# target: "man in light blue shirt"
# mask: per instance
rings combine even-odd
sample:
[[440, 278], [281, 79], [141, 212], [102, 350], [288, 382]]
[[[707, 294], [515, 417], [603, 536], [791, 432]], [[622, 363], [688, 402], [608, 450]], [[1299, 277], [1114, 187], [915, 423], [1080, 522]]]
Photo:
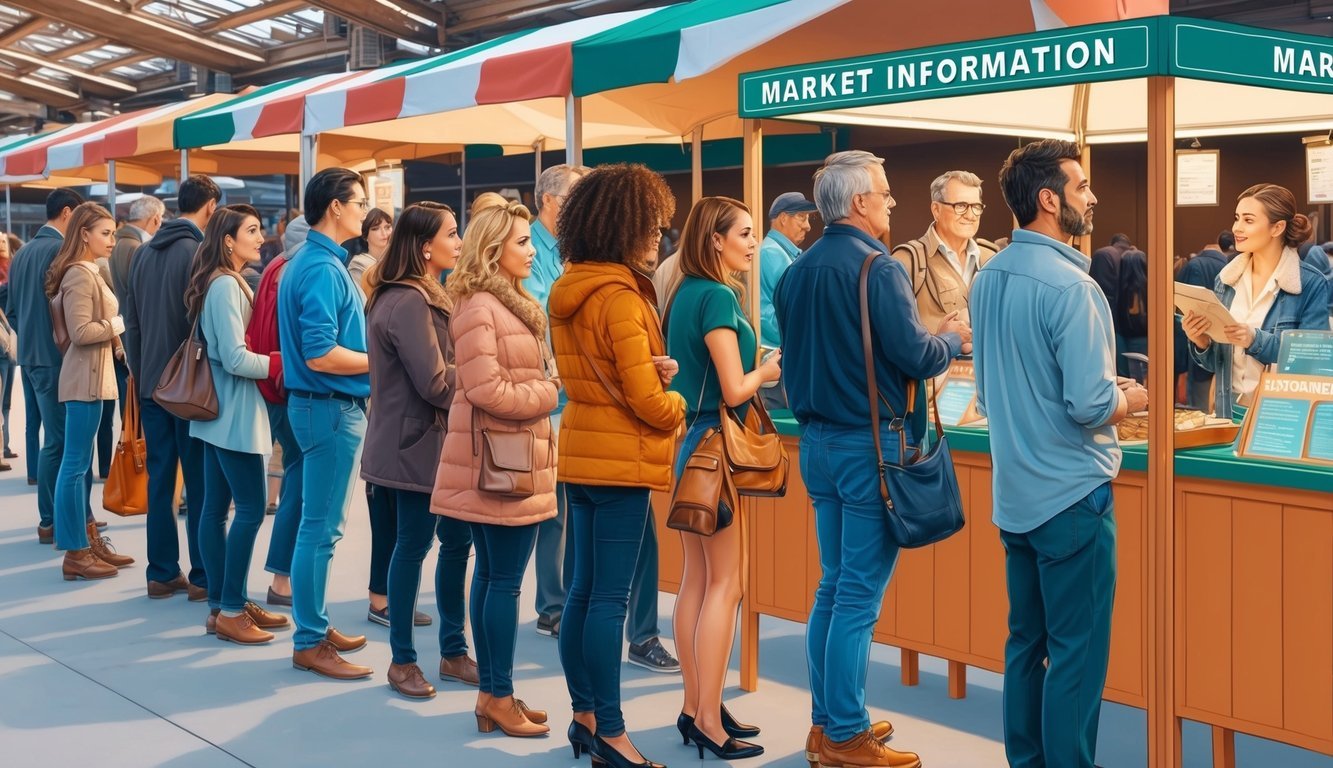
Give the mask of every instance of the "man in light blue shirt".
[[762, 242], [760, 250], [760, 340], [763, 347], [776, 348], [781, 346], [781, 338], [773, 302], [773, 295], [779, 281], [787, 269], [802, 252], [800, 247], [811, 229], [809, 214], [817, 210], [816, 205], [799, 192], [786, 192], [774, 199], [769, 211], [770, 229]]
[[1090, 234], [1096, 200], [1079, 162], [1079, 147], [1070, 141], [1043, 140], [1012, 152], [999, 174], [1002, 191], [1019, 224], [1010, 244], [976, 274], [971, 296], [979, 406], [989, 418], [993, 472], [993, 518], [1005, 547], [1010, 635], [1005, 650], [1004, 717], [1006, 753], [1011, 767], [1045, 766], [1093, 767], [1102, 691], [1105, 684], [1116, 573], [1115, 526], [1111, 485], [1122, 460], [1113, 424], [1147, 406], [1147, 391], [1131, 381], [1116, 379], [1113, 362], [1114, 341], [1110, 306], [1088, 272], [1090, 260], [1067, 244], [1072, 237]]

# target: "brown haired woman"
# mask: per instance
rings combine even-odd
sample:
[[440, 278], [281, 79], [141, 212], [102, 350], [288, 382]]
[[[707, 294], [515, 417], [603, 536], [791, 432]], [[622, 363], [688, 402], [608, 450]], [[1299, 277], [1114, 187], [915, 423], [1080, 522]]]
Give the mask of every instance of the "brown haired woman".
[[60, 373], [58, 397], [64, 408], [66, 429], [63, 452], [54, 492], [54, 541], [56, 549], [66, 551], [61, 570], [65, 580], [106, 578], [117, 575], [117, 568], [132, 564], [134, 559], [113, 553], [88, 516], [91, 489], [87, 479], [92, 460], [93, 444], [101, 417], [103, 401], [118, 396], [112, 357], [124, 355], [118, 336], [125, 331], [117, 300], [95, 265], [96, 258], [108, 257], [114, 247], [115, 222], [108, 211], [95, 203], [82, 203], [73, 210], [63, 243], [46, 276], [44, 287], [48, 298], [60, 294], [70, 344], [64, 353]]
[[[530, 710], [514, 696], [513, 669], [520, 586], [535, 543], [538, 523], [556, 516], [555, 481], [556, 447], [549, 414], [556, 407], [559, 383], [545, 350], [546, 319], [540, 305], [523, 289], [521, 281], [529, 275], [535, 251], [531, 242], [530, 213], [520, 204], [483, 209], [469, 224], [457, 265], [445, 285], [455, 303], [450, 327], [457, 361], [456, 385], [431, 503], [431, 512], [471, 524], [476, 557], [470, 603], [480, 688], [475, 711], [479, 732], [490, 732], [498, 727], [508, 736], [530, 737], [548, 734], [545, 711]], [[502, 483], [505, 473], [495, 460], [488, 464], [495, 474], [483, 473], [483, 457], [495, 455], [481, 445], [503, 444], [530, 457], [528, 469], [514, 468], [507, 487]], [[514, 488], [520, 481], [529, 488], [527, 494]]]
[[572, 578], [562, 615], [558, 645], [574, 712], [568, 735], [576, 757], [587, 749], [597, 762], [612, 766], [650, 766], [629, 740], [620, 705], [620, 664], [627, 607], [646, 529], [651, 526], [650, 493], [670, 490], [673, 439], [684, 419], [685, 403], [679, 394], [666, 391], [676, 368], [667, 358], [653, 288], [640, 265], [655, 258], [662, 227], [674, 213], [674, 199], [661, 177], [640, 164], [600, 167], [583, 177], [566, 198], [559, 219], [560, 252], [569, 264], [549, 295], [553, 345], [567, 384], [568, 404], [561, 423], [559, 477], [567, 492], [569, 536], [566, 544], [573, 556]]
[[384, 258], [388, 251], [394, 227], [394, 220], [391, 214], [379, 208], [370, 208], [362, 224], [362, 232], [360, 236], [347, 241], [341, 245], [348, 251], [348, 271], [356, 284], [365, 290], [365, 274], [376, 264]]
[[[1216, 415], [1225, 419], [1242, 413], [1250, 404], [1263, 367], [1276, 362], [1282, 332], [1295, 329], [1329, 330], [1329, 284], [1318, 270], [1300, 260], [1296, 248], [1312, 234], [1312, 224], [1306, 216], [1296, 212], [1296, 200], [1289, 190], [1274, 184], [1257, 184], [1239, 195], [1232, 230], [1238, 255], [1219, 273], [1214, 291], [1238, 322], [1215, 330], [1208, 319], [1192, 312], [1184, 318], [1183, 329], [1192, 343], [1190, 351], [1198, 365], [1216, 374], [1215, 405]], [[1220, 332], [1228, 341], [1216, 342], [1210, 334]]]
[[[765, 382], [779, 380], [781, 352], [776, 351], [756, 368], [756, 334], [742, 308], [740, 274], [750, 271], [757, 248], [750, 211], [743, 203], [726, 197], [707, 197], [697, 202], [686, 220], [678, 258], [684, 277], [666, 312], [668, 351], [681, 367], [671, 388], [685, 396], [689, 427], [676, 462], [677, 476], [707, 429], [719, 424], [719, 404], [738, 408], [748, 402]], [[675, 637], [685, 683], [685, 700], [677, 725], [684, 739], [727, 760], [763, 754], [763, 748], [738, 739], [758, 735], [760, 729], [735, 722], [721, 702], [742, 588], [742, 533], [731, 517], [719, 520], [719, 530], [711, 537], [681, 532], [685, 566], [674, 615]]]
[[385, 585], [392, 657], [387, 679], [394, 690], [409, 698], [430, 698], [436, 694], [419, 667], [412, 637], [423, 561], [435, 537], [441, 544], [436, 571], [436, 599], [440, 617], [440, 677], [477, 685], [477, 664], [466, 654], [464, 584], [472, 538], [468, 523], [430, 513], [430, 499], [455, 386], [449, 325], [453, 302], [440, 283], [440, 274], [455, 266], [462, 246], [456, 220], [450, 207], [427, 201], [404, 209], [384, 256], [367, 274], [367, 337], [372, 402], [360, 475], [395, 511], [396, 542], [386, 567]]

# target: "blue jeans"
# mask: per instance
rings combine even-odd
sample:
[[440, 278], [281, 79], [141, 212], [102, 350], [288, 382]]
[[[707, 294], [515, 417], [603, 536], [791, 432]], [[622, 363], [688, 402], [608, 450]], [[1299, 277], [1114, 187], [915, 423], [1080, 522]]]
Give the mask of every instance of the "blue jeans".
[[1003, 701], [1006, 754], [1012, 768], [1093, 768], [1102, 696], [1107, 671], [1116, 569], [1116, 531], [1111, 486], [1108, 482], [1032, 531], [1021, 534], [1000, 531], [1006, 554], [1010, 636], [1006, 644]]
[[436, 599], [439, 616], [439, 641], [441, 658], [449, 658], [466, 654], [468, 648], [464, 631], [466, 611], [464, 597], [467, 562], [472, 544], [471, 526], [459, 520], [430, 513], [430, 494], [375, 486], [376, 493], [394, 496], [397, 510], [397, 538], [387, 570], [387, 588], [392, 656], [394, 664], [413, 664], [418, 660], [413, 641], [414, 615], [420, 583], [422, 563], [436, 537], [440, 542], [436, 573]]
[[69, 401], [64, 404], [65, 420], [63, 453], [54, 490], [55, 524], [55, 547], [60, 550], [79, 550], [89, 547], [87, 531], [90, 486], [88, 474], [92, 459], [93, 443], [101, 413], [101, 401]]
[[[872, 635], [900, 549], [889, 534], [879, 487], [879, 480], [871, 433], [867, 427], [845, 428], [815, 422], [806, 426], [801, 442], [800, 469], [815, 508], [816, 530], [822, 571], [807, 629], [807, 658], [812, 695], [812, 724], [824, 727], [827, 739], [840, 743], [868, 730], [871, 724], [865, 705], [865, 686]], [[897, 440], [885, 426], [882, 433], [886, 461], [897, 459]]]
[[476, 556], [471, 591], [470, 615], [472, 620], [481, 691], [502, 699], [513, 694], [513, 663], [517, 637], [518, 603], [522, 579], [533, 551], [539, 524], [512, 526], [472, 523], [471, 527]]
[[371, 533], [371, 552], [368, 591], [377, 595], [388, 595], [388, 585], [390, 562], [394, 553], [399, 532], [397, 498], [393, 489], [366, 482], [365, 488]]
[[285, 404], [266, 403], [272, 436], [282, 449], [283, 478], [280, 487], [278, 508], [274, 519], [265, 570], [276, 575], [289, 576], [297, 533], [301, 518], [301, 500], [303, 476], [303, 465], [301, 449], [293, 433]]
[[[566, 545], [567, 493], [565, 482], [556, 482], [557, 515], [539, 523], [535, 551], [536, 565], [535, 608], [539, 617], [553, 624], [560, 623], [562, 610], [569, 587], [573, 565], [572, 556]], [[551, 416], [553, 433], [558, 434], [560, 426], [560, 413]]]
[[[25, 382], [31, 382], [32, 402], [39, 411], [38, 423], [46, 425], [42, 434], [43, 442], [36, 463], [37, 469], [39, 523], [47, 528], [54, 524], [54, 493], [65, 450], [65, 429], [66, 425], [65, 404], [58, 399], [60, 368], [52, 366], [35, 366], [22, 369], [25, 375]], [[89, 500], [85, 494], [84, 506], [87, 519], [91, 521], [93, 517]], [[91, 490], [92, 478], [90, 457], [88, 464], [85, 483]], [[34, 453], [30, 448], [29, 463], [31, 467]], [[87, 450], [92, 450], [91, 440]]]
[[21, 383], [23, 388], [25, 405], [25, 441], [28, 479], [37, 481], [40, 458], [39, 454], [42, 446], [41, 437], [42, 420], [38, 397], [29, 373], [29, 367], [24, 366], [19, 369]]
[[[225, 449], [204, 442], [204, 496], [199, 533], [199, 544], [208, 578], [208, 600], [210, 607], [234, 613], [242, 611], [247, 600], [247, 579], [256, 538], [265, 514], [266, 496], [264, 456]], [[235, 499], [235, 517], [228, 532], [227, 526], [228, 508]]]
[[207, 587], [207, 579], [198, 540], [199, 524], [204, 499], [203, 442], [189, 436], [189, 422], [171, 415], [149, 397], [140, 399], [140, 410], [147, 448], [148, 506], [146, 525], [148, 560], [146, 575], [148, 581], [168, 582], [181, 574], [179, 536], [174, 500], [178, 467], [183, 475], [187, 504], [186, 536], [190, 565], [188, 581], [196, 586]]
[[292, 395], [287, 406], [292, 429], [306, 462], [321, 471], [304, 473], [302, 480], [302, 512], [293, 555], [291, 571], [295, 649], [299, 651], [314, 647], [325, 638], [330, 625], [325, 604], [331, 561], [336, 544], [342, 537], [351, 490], [359, 464], [366, 427], [366, 415], [360, 406], [343, 400], [310, 398]]
[[3, 450], [7, 451], [11, 450], [10, 437], [10, 413], [12, 405], [12, 396], [14, 380], [17, 373], [16, 364], [11, 360], [0, 361], [0, 417], [3, 421], [2, 435], [3, 439]]
[[592, 486], [569, 483], [567, 487], [571, 528], [570, 547], [574, 553], [573, 578], [564, 611], [559, 640], [560, 655], [574, 712], [596, 712], [597, 733], [615, 737], [624, 732], [625, 726], [620, 704], [620, 679], [622, 636], [629, 597], [650, 508], [650, 489], [637, 487]]

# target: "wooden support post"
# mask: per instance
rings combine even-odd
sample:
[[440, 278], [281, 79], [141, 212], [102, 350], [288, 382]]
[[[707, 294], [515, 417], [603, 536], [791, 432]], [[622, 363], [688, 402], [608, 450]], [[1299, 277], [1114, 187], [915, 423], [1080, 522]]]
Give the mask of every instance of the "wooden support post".
[[691, 196], [692, 204], [697, 204], [703, 195], [703, 179], [702, 144], [704, 127], [701, 125], [694, 128], [691, 135]]
[[1217, 726], [1213, 726], [1211, 730], [1212, 734], [1212, 744], [1213, 768], [1235, 768], [1235, 731]]
[[[762, 132], [760, 121], [752, 119], [744, 119], [743, 125], [743, 201], [752, 212], [754, 237], [761, 241], [764, 235], [763, 229], [764, 215], [762, 181], [763, 169]], [[746, 309], [757, 337], [761, 335], [759, 312], [760, 276], [761, 267], [757, 253], [755, 261], [747, 276]]]
[[1148, 764], [1157, 768], [1178, 768], [1181, 764], [1181, 722], [1176, 712], [1175, 617], [1174, 420], [1174, 377], [1171, 362], [1174, 352], [1173, 303], [1174, 279], [1172, 266], [1175, 175], [1174, 159], [1175, 107], [1174, 78], [1150, 77], [1148, 82], [1148, 253], [1159, 254], [1150, 264], [1148, 289], [1149, 356], [1155, 363], [1148, 369], [1149, 423], [1147, 510], [1148, 567], [1147, 580], [1147, 658], [1145, 687], [1148, 719]]
[[966, 686], [967, 666], [963, 662], [953, 661], [948, 661], [948, 694], [951, 699], [962, 699], [966, 697]]
[[754, 559], [750, 555], [754, 546], [754, 527], [749, 523], [749, 518], [756, 513], [756, 504], [750, 499], [742, 504], [742, 514], [738, 516], [742, 546], [742, 556], [741, 571], [743, 584], [740, 614], [741, 652], [740, 675], [740, 687], [749, 693], [758, 689], [758, 663], [760, 614], [752, 606], [751, 585], [755, 582], [749, 566]]
[[[743, 201], [753, 210], [759, 210], [757, 202], [762, 197], [762, 131], [758, 120], [743, 120]], [[759, 613], [752, 609], [747, 588], [741, 606], [741, 688], [750, 692], [758, 689]], [[747, 291], [749, 304], [748, 311], [758, 335], [758, 316], [759, 266], [756, 262], [750, 273]], [[749, 563], [755, 561], [750, 555], [755, 545], [753, 528], [747, 525], [741, 536], [744, 549], [742, 574], [748, 574]], [[763, 237], [759, 231], [759, 219], [755, 218], [755, 238]], [[696, 129], [695, 138], [701, 139], [703, 129]], [[752, 510], [753, 504], [745, 504], [745, 508]]]
[[901, 649], [901, 678], [903, 686], [915, 686], [919, 684], [919, 653], [908, 649]]

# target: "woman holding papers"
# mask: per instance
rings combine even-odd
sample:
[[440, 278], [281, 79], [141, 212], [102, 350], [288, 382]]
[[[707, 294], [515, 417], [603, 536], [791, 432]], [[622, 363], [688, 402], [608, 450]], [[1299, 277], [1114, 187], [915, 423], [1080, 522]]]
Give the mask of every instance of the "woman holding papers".
[[1296, 249], [1313, 231], [1308, 217], [1296, 212], [1296, 200], [1290, 191], [1274, 184], [1258, 184], [1239, 195], [1232, 229], [1239, 254], [1219, 273], [1214, 290], [1224, 305], [1228, 306], [1234, 322], [1217, 329], [1209, 318], [1191, 311], [1186, 316], [1182, 327], [1192, 343], [1191, 353], [1200, 366], [1216, 374], [1215, 410], [1218, 417], [1231, 418], [1234, 403], [1248, 408], [1263, 368], [1277, 361], [1281, 333], [1292, 329], [1329, 330], [1328, 283], [1314, 268], [1301, 262]]

